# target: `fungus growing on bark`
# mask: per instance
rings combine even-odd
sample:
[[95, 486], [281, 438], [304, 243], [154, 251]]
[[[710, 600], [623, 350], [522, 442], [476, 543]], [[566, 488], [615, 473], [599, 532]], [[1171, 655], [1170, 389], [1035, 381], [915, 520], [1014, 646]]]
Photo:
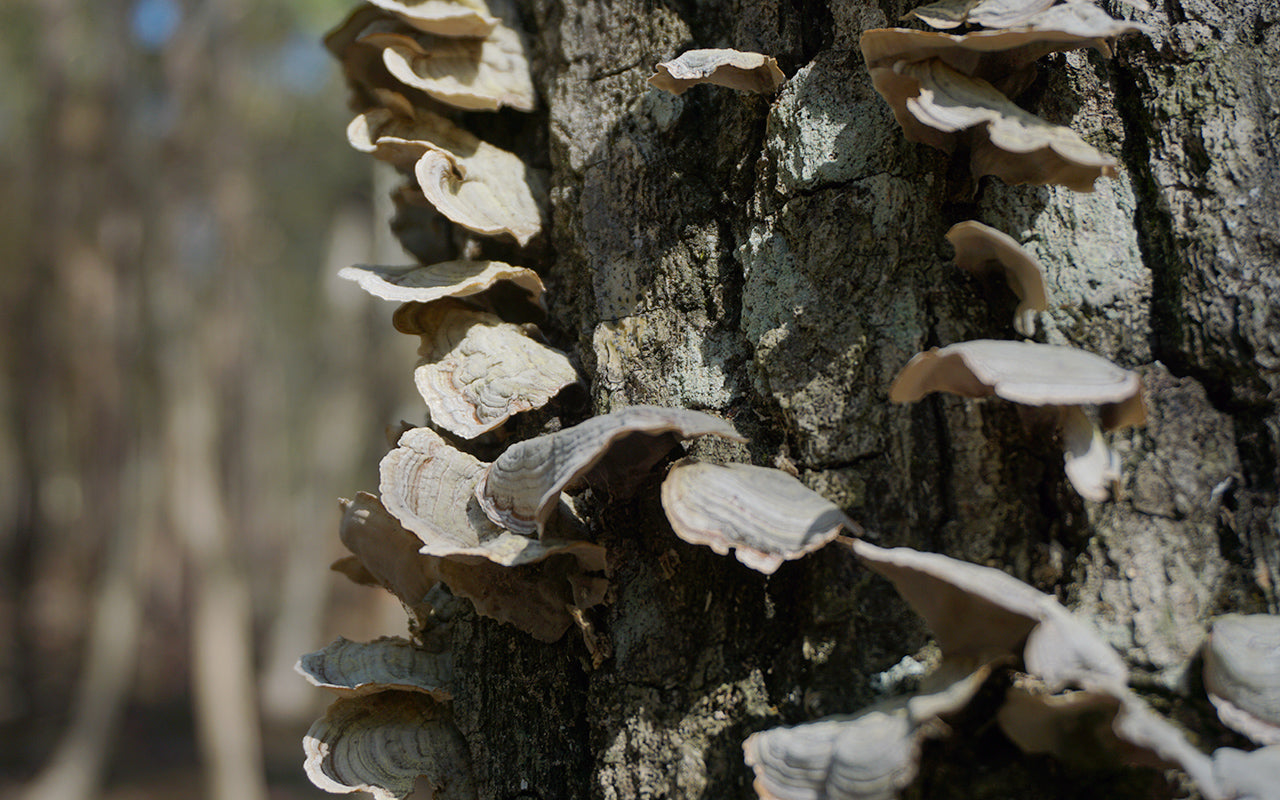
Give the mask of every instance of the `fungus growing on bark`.
[[564, 353], [532, 339], [522, 326], [504, 322], [499, 317], [454, 299], [445, 298], [429, 303], [409, 303], [397, 309], [392, 321], [399, 332], [420, 336], [419, 361], [414, 373], [416, 387], [431, 413], [431, 422], [468, 440], [499, 426], [515, 414], [542, 407], [565, 388], [578, 382], [578, 374]]
[[732, 549], [739, 562], [764, 574], [771, 574], [786, 560], [796, 559], [829, 543], [842, 529], [860, 530], [839, 508], [786, 473], [776, 469], [740, 464], [721, 466], [689, 460], [674, 465], [661, 487], [661, 503], [676, 535], [687, 542], [708, 546], [722, 556]]
[[375, 6], [389, 12], [419, 30], [443, 36], [466, 37], [485, 37], [499, 24], [499, 20], [490, 14], [487, 5], [481, 0], [367, 0]]
[[603, 486], [615, 495], [622, 495], [681, 440], [708, 434], [742, 442], [742, 438], [729, 423], [698, 411], [647, 406], [634, 406], [593, 418], [573, 427], [514, 444], [485, 469], [476, 488], [476, 496], [489, 519], [503, 528], [523, 534], [542, 533], [563, 492], [585, 482]]
[[945, 667], [926, 680], [937, 688], [883, 701], [852, 715], [831, 717], [792, 727], [781, 727], [751, 734], [743, 743], [744, 759], [756, 774], [753, 786], [761, 800], [889, 800], [914, 780], [918, 771], [921, 745], [925, 739], [946, 732], [937, 718], [958, 711], [973, 698], [991, 670], [985, 666], [969, 673]]
[[1265, 614], [1244, 615], [1230, 614], [1214, 619], [1204, 649], [1204, 683], [1210, 699], [1224, 724], [1260, 744], [1280, 745], [1280, 616]]
[[656, 65], [656, 73], [649, 78], [649, 84], [678, 96], [696, 84], [709, 83], [743, 91], [759, 93], [772, 93], [786, 80], [774, 58], [763, 54], [725, 49], [688, 50], [676, 59]]
[[1036, 313], [1046, 310], [1047, 306], [1043, 272], [1038, 262], [1011, 237], [1000, 231], [976, 221], [964, 221], [953, 226], [945, 235], [955, 249], [955, 264], [970, 273], [981, 275], [999, 270], [1007, 280], [1009, 286], [1020, 301], [1014, 316], [1014, 329], [1024, 336], [1034, 336]]
[[1087, 499], [1102, 501], [1108, 499], [1111, 485], [1119, 475], [1117, 461], [1090, 420], [1078, 407], [1083, 404], [1098, 405], [1103, 426], [1109, 429], [1145, 424], [1146, 415], [1139, 376], [1090, 353], [1073, 348], [1029, 342], [978, 340], [932, 349], [914, 356], [898, 375], [889, 392], [893, 402], [915, 402], [933, 391], [945, 391], [974, 399], [994, 395], [1022, 405], [1054, 408], [1066, 452], [1065, 473], [1075, 489]]
[[[1078, 35], [1102, 39], [1115, 37], [1132, 31], [1146, 29], [1141, 25], [1112, 18], [1104, 11], [1086, 0], [1074, 0], [1055, 6], [1056, 0], [957, 0], [941, 0], [915, 9], [905, 16], [920, 19], [934, 28], [951, 29], [966, 24], [1002, 29], [1019, 27], [1042, 32], [1072, 32]], [[1143, 0], [1130, 0], [1129, 4], [1148, 10]]]
[[475, 794], [467, 746], [454, 724], [447, 708], [419, 692], [386, 691], [364, 696], [339, 699], [311, 726], [303, 740], [305, 756], [304, 769], [314, 786], [332, 793], [368, 792], [376, 800], [399, 800], [411, 794], [420, 775], [433, 787], [436, 800], [474, 800]]
[[355, 118], [348, 128], [348, 138], [353, 147], [402, 168], [412, 165], [416, 179], [427, 200], [448, 219], [469, 230], [486, 235], [510, 234], [522, 246], [540, 231], [542, 222], [541, 199], [544, 193], [517, 156], [481, 140], [441, 116], [428, 111], [415, 111], [409, 116], [403, 109], [375, 108]]
[[417, 537], [407, 531], [388, 514], [376, 497], [362, 492], [352, 500], [342, 499], [340, 503], [343, 514], [339, 531], [341, 541], [353, 555], [354, 563], [349, 559], [340, 560], [332, 566], [360, 583], [369, 583], [366, 577], [397, 596], [420, 628], [433, 610], [425, 598], [437, 579], [418, 556], [421, 544]]
[[976, 176], [993, 175], [1010, 184], [1061, 184], [1075, 191], [1091, 192], [1096, 178], [1115, 176], [1116, 160], [1097, 151], [1070, 129], [1047, 122], [1018, 107], [992, 84], [956, 71], [938, 59], [916, 62], [899, 61], [891, 68], [871, 69], [874, 87], [889, 102], [906, 138], [950, 152], [962, 141], [969, 146], [972, 172]]
[[497, 110], [501, 105], [528, 112], [535, 107], [536, 97], [529, 71], [529, 64], [519, 32], [500, 24], [484, 39], [452, 38], [427, 34], [410, 35], [401, 33], [380, 36], [371, 42], [383, 47], [382, 58], [388, 73], [405, 85], [421, 91], [445, 104], [467, 110]]
[[498, 261], [455, 260], [424, 266], [417, 265], [401, 267], [358, 265], [344, 268], [337, 273], [339, 277], [356, 282], [366, 292], [382, 299], [402, 302], [428, 303], [448, 297], [466, 298], [473, 303], [477, 296], [489, 291], [502, 282], [509, 282], [527, 292], [531, 302], [540, 306], [544, 287], [539, 275], [532, 270]]
[[380, 463], [380, 492], [388, 513], [421, 541], [416, 552], [456, 560], [485, 560], [507, 567], [535, 563], [557, 554], [571, 555], [588, 571], [602, 570], [605, 565], [604, 549], [596, 544], [580, 540], [550, 537], [535, 539], [498, 527], [486, 517], [474, 493], [487, 465], [470, 455], [452, 447], [430, 429], [417, 428], [404, 433], [397, 446]]
[[303, 655], [295, 666], [296, 671], [316, 687], [327, 689], [345, 697], [366, 695], [389, 690], [422, 692], [441, 702], [449, 700], [451, 696], [446, 687], [454, 676], [451, 653], [432, 653], [400, 637], [383, 637], [367, 643], [355, 642], [340, 637], [324, 649]]

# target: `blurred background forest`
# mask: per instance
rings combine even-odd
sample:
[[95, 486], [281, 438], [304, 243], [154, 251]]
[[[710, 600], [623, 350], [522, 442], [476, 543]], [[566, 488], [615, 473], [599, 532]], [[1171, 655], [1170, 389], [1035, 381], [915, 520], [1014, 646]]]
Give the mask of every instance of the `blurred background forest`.
[[388, 313], [334, 274], [349, 263], [405, 261], [381, 223], [369, 163], [346, 147], [345, 90], [319, 39], [353, 4], [341, 0], [6, 0], [0, 7], [0, 61], [8, 77], [0, 107], [0, 508], [0, 796], [60, 800], [202, 796], [211, 800], [322, 797], [303, 777], [300, 737], [327, 700], [292, 671], [295, 658], [340, 634], [363, 639], [399, 631], [404, 615], [375, 592], [342, 584], [326, 566], [339, 555], [336, 498], [373, 485], [387, 422], [421, 417], [405, 364], [417, 340], [393, 336]]

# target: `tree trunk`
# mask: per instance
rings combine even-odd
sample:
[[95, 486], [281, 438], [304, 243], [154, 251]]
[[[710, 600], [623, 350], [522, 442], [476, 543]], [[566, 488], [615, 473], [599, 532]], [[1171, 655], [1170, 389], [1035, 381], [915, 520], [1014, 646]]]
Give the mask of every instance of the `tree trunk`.
[[[1190, 666], [1212, 615], [1277, 609], [1277, 464], [1280, 316], [1273, 298], [1280, 289], [1280, 97], [1280, 3], [1258, 0], [1228, 6], [1188, 0], [1145, 13], [1103, 4], [1155, 26], [1152, 35], [1124, 38], [1111, 61], [1090, 50], [1049, 57], [1022, 104], [1121, 159], [1119, 174], [1091, 194], [967, 179], [965, 161], [907, 141], [871, 83], [857, 46], [863, 29], [894, 25], [908, 2], [676, 2], [531, 0], [522, 6], [544, 110], [532, 116], [468, 117], [474, 131], [513, 148], [550, 175], [551, 223], [539, 267], [548, 281], [551, 339], [578, 358], [597, 413], [639, 403], [698, 408], [731, 418], [750, 444], [696, 443], [690, 449], [706, 458], [795, 467], [805, 483], [841, 506], [883, 545], [907, 545], [998, 567], [1056, 596], [1099, 628], [1151, 692], [1208, 747], [1243, 742], [1216, 723]], [[754, 797], [740, 744], [751, 731], [855, 711], [877, 699], [877, 676], [909, 656], [927, 662], [929, 635], [886, 582], [859, 567], [845, 547], [831, 546], [765, 577], [672, 535], [657, 502], [658, 475], [632, 500], [602, 508], [597, 532], [610, 554], [612, 601], [593, 617], [613, 655], [597, 668], [574, 633], [550, 646], [488, 619], [466, 616], [453, 637], [462, 682], [453, 701], [483, 798]], [[1091, 350], [1143, 374], [1150, 423], [1112, 438], [1125, 474], [1114, 502], [1083, 502], [1065, 482], [1059, 446], [1025, 427], [1011, 404], [934, 396], [914, 405], [889, 404], [888, 385], [914, 352], [972, 338], [1012, 338], [1012, 297], [955, 269], [943, 233], [963, 219], [979, 219], [1028, 244], [1047, 270], [1051, 306], [1037, 339]], [[911, 796], [1159, 797], [1175, 795], [1177, 784], [1151, 769], [1091, 774], [1020, 754], [990, 723], [995, 700], [981, 695], [947, 739], [930, 745]], [[730, 47], [776, 55], [789, 80], [775, 97], [701, 86], [677, 98], [645, 84], [654, 64], [696, 47]]]

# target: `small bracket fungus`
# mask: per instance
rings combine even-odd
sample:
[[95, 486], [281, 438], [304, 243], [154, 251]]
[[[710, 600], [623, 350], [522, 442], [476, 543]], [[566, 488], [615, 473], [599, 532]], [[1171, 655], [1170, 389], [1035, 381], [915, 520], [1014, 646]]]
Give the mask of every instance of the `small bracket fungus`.
[[419, 776], [425, 777], [434, 790], [436, 800], [472, 800], [476, 797], [467, 746], [454, 724], [447, 709], [419, 692], [388, 691], [370, 695], [337, 700], [311, 727], [304, 738], [304, 770], [315, 786], [331, 793], [369, 792], [375, 800], [400, 800], [411, 793]]
[[[437, 579], [417, 555], [422, 542], [388, 514], [376, 497], [362, 492], [357, 494], [354, 501], [343, 499], [340, 503], [343, 513], [340, 529], [340, 539], [370, 578], [397, 597], [421, 624], [432, 611], [425, 598]], [[362, 576], [347, 559], [335, 563], [334, 568], [362, 583]]]
[[443, 36], [466, 37], [483, 37], [488, 35], [500, 21], [492, 16], [483, 0], [369, 0], [373, 5], [392, 13], [410, 25], [420, 30]]
[[331, 690], [342, 696], [358, 696], [391, 690], [422, 692], [441, 702], [451, 699], [446, 687], [453, 677], [452, 654], [430, 652], [402, 638], [384, 637], [367, 643], [353, 642], [341, 637], [321, 650], [303, 655], [294, 668], [314, 686]]
[[382, 299], [402, 302], [428, 303], [448, 297], [471, 299], [490, 290], [497, 284], [504, 281], [512, 283], [527, 292], [532, 303], [540, 305], [544, 287], [538, 274], [530, 269], [496, 261], [455, 260], [424, 266], [397, 267], [356, 265], [339, 270], [338, 277], [356, 282], [366, 292]]
[[915, 402], [933, 391], [944, 391], [975, 399], [994, 395], [1022, 405], [1059, 407], [1058, 420], [1066, 453], [1066, 473], [1074, 488], [1085, 498], [1101, 502], [1109, 497], [1109, 487], [1119, 476], [1117, 461], [1089, 420], [1077, 406], [1084, 404], [1099, 404], [1102, 425], [1109, 429], [1145, 424], [1146, 415], [1139, 376], [1093, 354], [1074, 348], [1028, 342], [977, 340], [932, 349], [914, 356], [898, 375], [889, 391], [892, 402]]
[[487, 465], [470, 455], [452, 447], [429, 428], [417, 428], [404, 433], [397, 446], [380, 463], [380, 492], [387, 511], [420, 539], [420, 553], [452, 559], [485, 560], [507, 567], [538, 562], [557, 554], [573, 555], [587, 572], [602, 570], [605, 565], [604, 549], [594, 543], [578, 540], [549, 538], [538, 540], [500, 528], [486, 517], [474, 492]]
[[955, 262], [958, 267], [974, 274], [983, 274], [998, 270], [1003, 273], [1011, 289], [1020, 300], [1014, 316], [1014, 327], [1022, 336], [1034, 337], [1036, 313], [1047, 310], [1047, 302], [1043, 272], [1037, 261], [1011, 237], [1000, 231], [976, 221], [965, 221], [954, 225], [945, 236], [955, 249]]
[[931, 677], [940, 690], [886, 700], [853, 715], [832, 717], [792, 727], [781, 727], [752, 734], [743, 742], [744, 758], [755, 774], [754, 788], [761, 800], [889, 800], [914, 780], [918, 771], [921, 745], [925, 739], [945, 729], [936, 721], [940, 716], [956, 712], [967, 705], [989, 675], [989, 666], [963, 675], [952, 675], [949, 669]]
[[989, 82], [960, 73], [936, 58], [921, 62], [897, 62], [893, 68], [872, 68], [873, 83], [878, 92], [889, 102], [908, 140], [921, 142], [950, 153], [962, 134], [970, 149], [971, 166], [974, 176], [993, 175], [1010, 184], [1059, 184], [1080, 192], [1091, 192], [1096, 178], [1115, 176], [1116, 161], [1088, 145], [1071, 129], [1046, 122], [1018, 107]]
[[1054, 689], [1071, 684], [1092, 688], [1124, 686], [1128, 670], [1113, 649], [1095, 633], [1049, 596], [999, 570], [965, 562], [939, 554], [919, 552], [905, 547], [885, 549], [861, 540], [852, 540], [849, 545], [868, 567], [891, 581], [904, 600], [922, 617], [936, 637], [944, 658], [973, 659], [981, 663], [1020, 651], [1028, 670]]
[[565, 388], [578, 382], [578, 374], [564, 353], [533, 340], [522, 326], [503, 322], [499, 317], [448, 297], [431, 303], [408, 303], [397, 310], [392, 321], [400, 332], [421, 337], [420, 360], [414, 372], [416, 386], [431, 413], [431, 422], [467, 440], [500, 426], [514, 414], [542, 407]]
[[489, 519], [506, 529], [524, 534], [541, 533], [564, 491], [587, 479], [594, 467], [598, 472], [609, 469], [610, 451], [620, 447], [627, 457], [623, 467], [637, 471], [637, 463], [646, 471], [682, 439], [709, 434], [742, 442], [741, 437], [728, 422], [697, 411], [646, 406], [635, 406], [590, 419], [578, 425], [513, 445], [485, 470], [476, 488], [476, 496]]
[[1259, 744], [1280, 745], [1280, 616], [1265, 614], [1246, 615], [1230, 614], [1214, 620], [1204, 648], [1204, 685], [1223, 723]]
[[414, 36], [401, 34], [381, 39], [383, 63], [390, 74], [406, 86], [420, 90], [443, 103], [466, 110], [497, 110], [501, 105], [529, 112], [535, 107], [536, 96], [530, 75], [528, 59], [518, 30], [499, 24], [485, 39], [450, 38], [421, 34]]
[[732, 547], [737, 559], [747, 566], [765, 574], [771, 574], [786, 560], [796, 559], [823, 546], [835, 538], [842, 528], [859, 529], [839, 508], [786, 473], [776, 469], [741, 464], [719, 465], [690, 461], [675, 465], [662, 484], [661, 498], [664, 509], [675, 533], [685, 541], [710, 547], [719, 554], [726, 555]]
[[402, 168], [412, 165], [417, 181], [427, 200], [448, 219], [469, 230], [485, 235], [509, 234], [523, 247], [541, 230], [543, 190], [517, 156], [483, 141], [441, 116], [428, 111], [413, 111], [412, 116], [387, 108], [375, 108], [357, 117], [348, 127], [348, 138], [353, 147]]
[[730, 49], [703, 49], [687, 51], [674, 60], [657, 64], [655, 75], [649, 77], [649, 84], [678, 96], [696, 84], [709, 83], [743, 91], [759, 93], [772, 93], [786, 80], [774, 58], [753, 52], [742, 52]]

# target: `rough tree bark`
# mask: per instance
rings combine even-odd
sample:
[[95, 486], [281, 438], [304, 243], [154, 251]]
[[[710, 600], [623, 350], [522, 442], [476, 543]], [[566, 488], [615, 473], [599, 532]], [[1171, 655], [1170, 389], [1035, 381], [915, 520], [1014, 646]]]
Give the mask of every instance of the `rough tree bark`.
[[[968, 181], [960, 160], [906, 141], [871, 85], [856, 44], [862, 29], [890, 25], [913, 4], [904, 0], [651, 2], [639, 0], [529, 1], [522, 5], [543, 106], [537, 115], [470, 116], [470, 127], [550, 173], [552, 220], [539, 267], [549, 283], [550, 337], [577, 357], [592, 391], [592, 414], [639, 402], [698, 408], [731, 417], [750, 444], [698, 443], [694, 451], [715, 458], [788, 465], [887, 544], [915, 546], [1003, 568], [1089, 616], [1138, 673], [1150, 696], [1200, 737], [1202, 747], [1241, 742], [1216, 724], [1190, 666], [1209, 617], [1227, 611], [1277, 611], [1280, 317], [1274, 302], [1280, 246], [1280, 2], [1182, 0], [1136, 15], [1157, 32], [1123, 40], [1113, 61], [1091, 52], [1050, 57], [1023, 104], [1122, 159], [1120, 174], [1089, 193]], [[594, 617], [613, 654], [597, 669], [573, 635], [550, 647], [485, 618], [464, 617], [454, 635], [460, 675], [454, 707], [483, 798], [753, 797], [740, 743], [752, 731], [858, 709], [877, 698], [873, 677], [927, 647], [928, 635], [891, 589], [835, 545], [766, 577], [673, 537], [660, 512], [656, 478], [631, 502], [600, 505], [598, 534], [611, 553], [613, 600]], [[1012, 296], [955, 270], [942, 233], [960, 219], [979, 219], [1029, 243], [1049, 272], [1051, 305], [1040, 340], [1083, 347], [1143, 373], [1151, 419], [1146, 428], [1114, 437], [1126, 475], [1117, 501], [1082, 502], [1065, 482], [1055, 443], [1028, 434], [1011, 405], [936, 397], [908, 407], [888, 404], [886, 387], [915, 351], [970, 338], [1012, 338]], [[1019, 754], [988, 722], [993, 708], [980, 698], [949, 739], [930, 745], [912, 796], [1172, 797], [1177, 786], [1151, 770], [1092, 775]], [[776, 55], [790, 80], [775, 98], [699, 86], [678, 99], [646, 86], [652, 65], [693, 47], [731, 47]]]

